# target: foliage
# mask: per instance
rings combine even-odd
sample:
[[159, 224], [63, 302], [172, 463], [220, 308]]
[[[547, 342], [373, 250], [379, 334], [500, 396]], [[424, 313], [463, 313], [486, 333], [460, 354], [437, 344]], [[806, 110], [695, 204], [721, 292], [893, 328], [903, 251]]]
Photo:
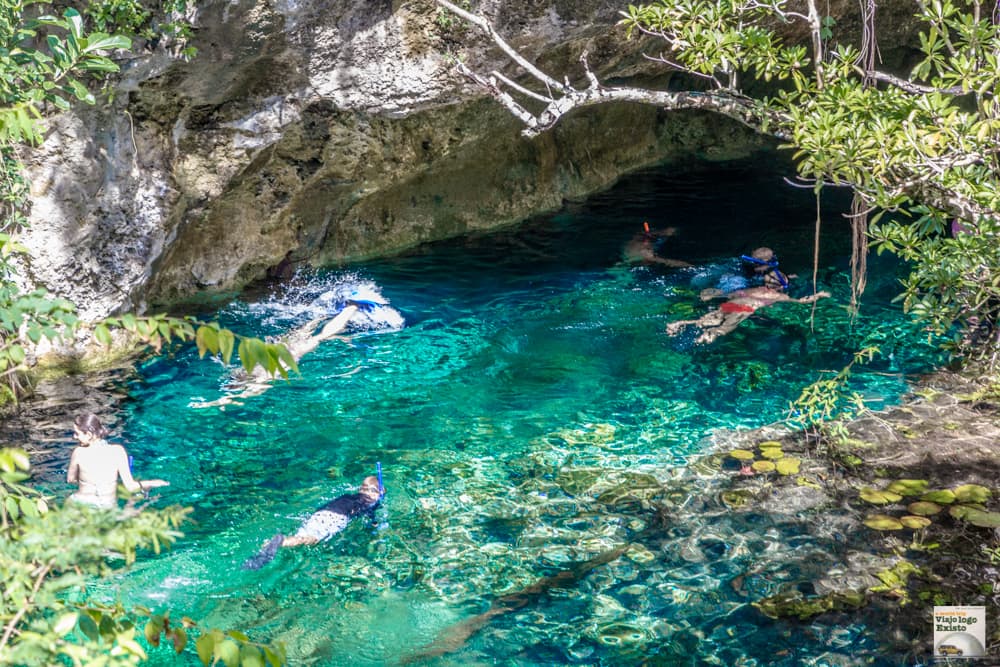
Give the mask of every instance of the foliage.
[[[109, 32], [117, 32], [135, 36], [152, 41], [164, 38], [175, 40], [182, 45], [191, 36], [191, 26], [182, 18], [193, 3], [188, 0], [94, 0], [85, 5], [85, 12], [98, 30]], [[195, 50], [191, 47], [184, 47], [180, 54], [186, 57], [193, 57]]]
[[[281, 665], [285, 660], [283, 647], [258, 644], [239, 632], [199, 627], [189, 618], [171, 624], [168, 612], [156, 613], [144, 608], [128, 611], [119, 604], [108, 604], [93, 597], [91, 583], [133, 563], [142, 550], [161, 551], [183, 536], [179, 529], [190, 511], [177, 505], [160, 510], [128, 503], [123, 513], [99, 510], [72, 503], [57, 507], [43, 494], [24, 485], [30, 473], [30, 461], [23, 449], [0, 449], [0, 582], [0, 664], [35, 666], [65, 664], [113, 667], [138, 665], [148, 655], [139, 640], [140, 634], [155, 647], [163, 635], [178, 653], [188, 647], [188, 633], [198, 633], [193, 646], [204, 665], [217, 661], [229, 666]], [[148, 619], [141, 630], [137, 622]]]
[[[151, 38], [156, 30], [149, 21], [165, 13], [184, 11], [187, 0], [170, 0], [149, 8], [130, 0], [107, 0], [86, 5], [85, 12], [94, 18], [99, 30], [88, 33], [80, 12], [70, 7], [59, 17], [44, 13], [46, 2], [31, 2], [34, 16], [27, 16], [23, 0], [0, 0], [0, 157], [0, 201], [2, 205], [0, 227], [0, 375], [3, 398], [16, 399], [19, 392], [18, 372], [24, 369], [30, 347], [44, 340], [58, 342], [73, 338], [80, 325], [74, 304], [39, 289], [23, 290], [16, 278], [16, 260], [28, 250], [17, 242], [17, 232], [25, 223], [24, 209], [28, 204], [28, 189], [18, 157], [19, 146], [38, 144], [42, 139], [42, 121], [45, 108], [68, 109], [73, 101], [94, 105], [97, 101], [83, 77], [99, 78], [119, 69], [109, 54], [132, 46], [129, 37], [105, 31], [119, 30]], [[272, 374], [287, 376], [287, 369], [298, 370], [286, 348], [251, 337], [240, 337], [216, 325], [162, 315], [147, 317], [126, 316], [107, 319], [95, 327], [94, 336], [101, 343], [110, 344], [112, 328], [122, 328], [157, 351], [172, 340], [195, 341], [202, 356], [207, 352], [221, 355], [228, 364], [239, 338], [238, 353], [247, 371], [258, 365]], [[165, 23], [157, 27], [162, 34]]]
[[[481, 77], [461, 62], [456, 66], [525, 123], [530, 134], [550, 128], [572, 108], [615, 100], [642, 101], [672, 109], [704, 109], [718, 112], [781, 140], [795, 155], [800, 178], [818, 193], [825, 187], [850, 187], [856, 196], [850, 217], [858, 254], [854, 263], [859, 287], [869, 237], [883, 250], [895, 252], [913, 265], [902, 294], [903, 306], [939, 333], [955, 326], [974, 334], [957, 337], [953, 348], [964, 353], [977, 349], [988, 334], [996, 352], [988, 357], [991, 362], [1000, 360], [1000, 259], [995, 251], [1000, 225], [1000, 22], [996, 9], [977, 0], [915, 1], [921, 58], [906, 77], [876, 70], [879, 48], [874, 3], [862, 4], [860, 30], [846, 35], [816, 0], [794, 3], [783, 0], [660, 0], [631, 6], [621, 13], [627, 37], [643, 35], [663, 47], [648, 58], [687, 75], [690, 91], [603, 87], [582, 57], [589, 86], [582, 90], [539, 70], [500, 38], [484, 19], [445, 0], [435, 2], [479, 27], [528, 74], [546, 87], [544, 92], [530, 91], [495, 74]], [[809, 46], [783, 44], [780, 34], [796, 34], [794, 23], [805, 27]], [[540, 101], [546, 106], [537, 115], [528, 109]]]
[[[785, 2], [758, 3], [747, 0], [665, 0], [628, 9], [622, 21], [630, 32], [640, 31], [660, 37], [670, 46], [670, 65], [710, 81], [712, 86], [739, 90], [741, 77], [789, 82], [772, 94], [758, 98], [762, 128], [784, 138], [795, 151], [800, 176], [817, 184], [850, 185], [871, 211], [913, 211], [919, 217], [910, 222], [874, 220], [872, 235], [879, 249], [895, 252], [913, 264], [902, 295], [905, 307], [940, 333], [954, 325], [996, 324], [1000, 318], [1000, 254], [996, 253], [1000, 204], [1000, 98], [1000, 26], [986, 6], [953, 0], [916, 3], [922, 59], [905, 79], [876, 72], [871, 65], [878, 34], [866, 30], [861, 37], [861, 47], [836, 41], [835, 24], [827, 17], [820, 17], [814, 2], [808, 2], [808, 16], [791, 11]], [[781, 45], [771, 25], [804, 20], [813, 37], [811, 60], [803, 47]], [[965, 232], [950, 236], [951, 220], [958, 220]], [[956, 346], [966, 351], [977, 340], [959, 340]]]
[[864, 409], [863, 397], [856, 392], [847, 391], [847, 385], [855, 364], [870, 361], [879, 350], [875, 347], [867, 347], [855, 352], [852, 360], [832, 377], [818, 380], [803, 388], [799, 396], [790, 405], [788, 423], [795, 428], [832, 431], [834, 435], [844, 436], [843, 427], [832, 420], [851, 416]]

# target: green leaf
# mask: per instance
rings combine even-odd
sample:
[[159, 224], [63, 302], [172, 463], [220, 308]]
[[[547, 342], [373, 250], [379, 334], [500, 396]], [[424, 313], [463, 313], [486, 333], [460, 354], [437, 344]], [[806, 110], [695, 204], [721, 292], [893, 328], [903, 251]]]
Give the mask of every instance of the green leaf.
[[119, 35], [109, 35], [102, 33], [94, 33], [83, 43], [86, 45], [82, 49], [84, 53], [92, 53], [97, 51], [120, 50], [127, 50], [131, 49], [131, 40], [125, 36]]
[[921, 516], [912, 516], [908, 515], [900, 518], [899, 520], [902, 525], [907, 528], [920, 530], [931, 524], [931, 520]]
[[862, 489], [859, 494], [861, 499], [873, 504], [888, 504], [900, 501], [903, 497], [898, 494], [885, 490], [878, 490], [866, 487]]
[[749, 461], [754, 459], [754, 454], [748, 450], [740, 449], [736, 449], [729, 452], [728, 451], [728, 455], [739, 460], [744, 461]]
[[938, 490], [925, 493], [921, 498], [921, 500], [939, 504], [949, 505], [955, 502], [956, 498], [955, 494], [949, 490]]
[[227, 329], [222, 329], [218, 331], [219, 349], [224, 363], [229, 364], [231, 361], [235, 343], [235, 337], [233, 333]]
[[776, 469], [779, 474], [784, 475], [789, 475], [798, 474], [800, 470], [800, 459], [791, 457], [776, 461]]
[[982, 486], [974, 484], [966, 484], [953, 489], [954, 494], [958, 502], [967, 503], [984, 503], [988, 501], [992, 495], [990, 490]]
[[919, 501], [910, 504], [907, 509], [911, 514], [923, 516], [930, 516], [939, 513], [943, 508], [939, 505], [935, 503], [926, 501]]
[[240, 657], [240, 649], [238, 644], [230, 639], [225, 639], [215, 645], [214, 656], [216, 660], [220, 660], [228, 667], [239, 667]]
[[110, 346], [112, 342], [112, 339], [108, 327], [102, 323], [96, 326], [94, 330], [94, 336], [97, 341], [103, 345]]
[[964, 515], [964, 520], [973, 525], [984, 528], [1000, 528], [1000, 513], [996, 512], [988, 512], [970, 508]]
[[240, 659], [242, 667], [264, 667], [264, 658], [260, 650], [254, 646], [250, 645], [245, 645], [241, 648], [240, 655]]
[[870, 528], [877, 530], [889, 531], [892, 530], [901, 530], [904, 526], [899, 520], [887, 515], [881, 514], [873, 514], [865, 518], [863, 523]]
[[64, 11], [63, 16], [68, 22], [69, 33], [78, 40], [83, 39], [83, 21], [78, 11], [72, 8], [68, 8]]
[[925, 493], [929, 484], [926, 480], [902, 479], [893, 482], [888, 485], [887, 490], [905, 497], [919, 495]]
[[184, 627], [177, 627], [172, 629], [171, 636], [175, 652], [179, 655], [184, 649], [188, 640], [187, 633]]
[[57, 636], [61, 637], [72, 631], [76, 626], [80, 615], [76, 612], [63, 614], [53, 626], [53, 631]]
[[764, 460], [756, 461], [751, 466], [754, 471], [762, 473], [765, 473], [774, 471], [776, 466], [773, 462]]
[[160, 643], [160, 637], [164, 627], [162, 618], [155, 617], [147, 622], [144, 628], [144, 636], [148, 643], [154, 647], [158, 647]]
[[219, 350], [219, 339], [217, 331], [213, 328], [208, 326], [200, 326], [197, 330], [195, 340], [200, 357], [203, 358], [206, 352], [217, 353]]
[[212, 634], [208, 633], [200, 635], [195, 643], [197, 654], [203, 665], [209, 665], [213, 658], [216, 640]]

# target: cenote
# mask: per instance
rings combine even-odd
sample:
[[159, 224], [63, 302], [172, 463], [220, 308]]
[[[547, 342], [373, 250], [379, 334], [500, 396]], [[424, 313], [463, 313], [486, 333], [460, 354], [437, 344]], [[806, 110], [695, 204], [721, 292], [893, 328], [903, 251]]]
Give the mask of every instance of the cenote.
[[[423, 246], [402, 256], [331, 269], [246, 294], [219, 310], [219, 321], [241, 332], [272, 336], [306, 321], [314, 298], [334, 285], [372, 282], [407, 320], [404, 329], [356, 332], [347, 340], [326, 342], [301, 362], [301, 375], [239, 405], [195, 410], [188, 403], [219, 398], [227, 371], [187, 349], [147, 361], [130, 385], [123, 433], [139, 475], [172, 480], [161, 501], [193, 506], [193, 520], [180, 543], [105, 584], [100, 595], [192, 617], [213, 627], [239, 628], [258, 640], [283, 640], [293, 665], [382, 665], [406, 660], [448, 628], [488, 609], [492, 601], [634, 539], [627, 554], [490, 621], [451, 652], [421, 664], [894, 664], [865, 615], [829, 615], [807, 622], [768, 620], [750, 605], [762, 597], [807, 586], [852, 551], [865, 550], [864, 536], [779, 513], [732, 511], [718, 499], [719, 478], [690, 466], [724, 430], [750, 429], [780, 421], [803, 386], [844, 366], [861, 346], [876, 345], [882, 353], [855, 373], [851, 384], [876, 410], [897, 400], [914, 376], [940, 362], [934, 347], [891, 300], [897, 288], [897, 268], [876, 257], [860, 315], [849, 314], [847, 195], [825, 194], [818, 283], [834, 296], [811, 306], [781, 304], [758, 314], [712, 346], [693, 345], [694, 331], [673, 340], [663, 333], [667, 322], [707, 311], [697, 294], [739, 270], [739, 255], [761, 244], [775, 248], [798, 296], [809, 292], [815, 215], [813, 193], [786, 185], [787, 165], [762, 158], [747, 162], [673, 165], [631, 175], [605, 193], [511, 228]], [[240, 564], [276, 532], [290, 532], [313, 510], [373, 473], [380, 460], [388, 490], [375, 528], [356, 521], [337, 539], [319, 546], [284, 550], [262, 571], [240, 571]], [[678, 228], [661, 253], [695, 264], [689, 269], [654, 269], [623, 264], [622, 248], [644, 223]], [[182, 660], [165, 647], [151, 651], [152, 664], [170, 665]]]

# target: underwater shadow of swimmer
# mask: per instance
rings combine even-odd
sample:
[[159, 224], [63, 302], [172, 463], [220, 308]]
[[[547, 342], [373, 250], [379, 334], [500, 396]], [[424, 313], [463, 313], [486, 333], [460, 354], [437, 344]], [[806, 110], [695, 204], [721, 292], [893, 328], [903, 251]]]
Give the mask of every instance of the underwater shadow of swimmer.
[[494, 619], [518, 610], [536, 602], [554, 588], [565, 588], [576, 584], [597, 567], [616, 561], [633, 545], [631, 541], [613, 549], [609, 550], [548, 577], [541, 578], [523, 589], [496, 599], [487, 611], [458, 623], [442, 631], [432, 643], [418, 652], [402, 658], [398, 664], [406, 665], [446, 655], [458, 651], [474, 635]]

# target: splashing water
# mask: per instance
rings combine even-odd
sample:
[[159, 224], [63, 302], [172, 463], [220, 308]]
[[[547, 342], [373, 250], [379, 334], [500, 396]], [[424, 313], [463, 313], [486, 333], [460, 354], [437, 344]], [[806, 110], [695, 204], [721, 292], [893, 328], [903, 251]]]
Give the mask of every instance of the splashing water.
[[[512, 230], [423, 247], [408, 255], [317, 275], [303, 275], [271, 296], [247, 295], [218, 313], [223, 324], [261, 335], [279, 335], [351, 298], [381, 302], [345, 341], [328, 341], [301, 360], [301, 374], [240, 406], [198, 412], [185, 407], [193, 398], [217, 396], [221, 372], [189, 351], [147, 363], [133, 386], [125, 434], [139, 476], [170, 478], [163, 501], [193, 505], [195, 521], [177, 547], [107, 584], [101, 595], [193, 617], [211, 625], [241, 628], [255, 638], [285, 641], [292, 665], [393, 665], [452, 625], [486, 611], [492, 601], [635, 539], [625, 555], [488, 622], [452, 655], [430, 659], [429, 664], [636, 664], [646, 657], [666, 664], [775, 665], [878, 663], [880, 646], [862, 617], [798, 624], [768, 621], [749, 605], [756, 599], [818, 580], [849, 551], [867, 549], [835, 519], [810, 525], [783, 511], [735, 511], [719, 498], [723, 488], [714, 473], [687, 466], [721, 430], [758, 427], [782, 418], [791, 399], [821, 372], [839, 370], [862, 344], [879, 344], [883, 355], [856, 372], [852, 386], [879, 408], [906, 390], [908, 374], [929, 368], [937, 358], [918, 330], [891, 304], [896, 269], [878, 257], [862, 314], [853, 320], [843, 307], [849, 300], [846, 239], [831, 235], [820, 258], [819, 287], [835, 294], [815, 307], [782, 304], [762, 312], [710, 347], [664, 336], [665, 322], [706, 312], [698, 290], [732, 283], [740, 254], [760, 244], [776, 248], [787, 272], [810, 271], [812, 199], [780, 186], [780, 178], [754, 163], [639, 174], [604, 195]], [[237, 569], [274, 533], [291, 531], [316, 508], [372, 474], [381, 460], [388, 492], [374, 529], [357, 521], [329, 544], [283, 550], [258, 572]], [[679, 228], [661, 252], [697, 264], [696, 268], [660, 271], [622, 264], [620, 251], [644, 220]], [[179, 664], [166, 648], [152, 651], [153, 664]], [[673, 508], [665, 525], [652, 509], [665, 504]]]

